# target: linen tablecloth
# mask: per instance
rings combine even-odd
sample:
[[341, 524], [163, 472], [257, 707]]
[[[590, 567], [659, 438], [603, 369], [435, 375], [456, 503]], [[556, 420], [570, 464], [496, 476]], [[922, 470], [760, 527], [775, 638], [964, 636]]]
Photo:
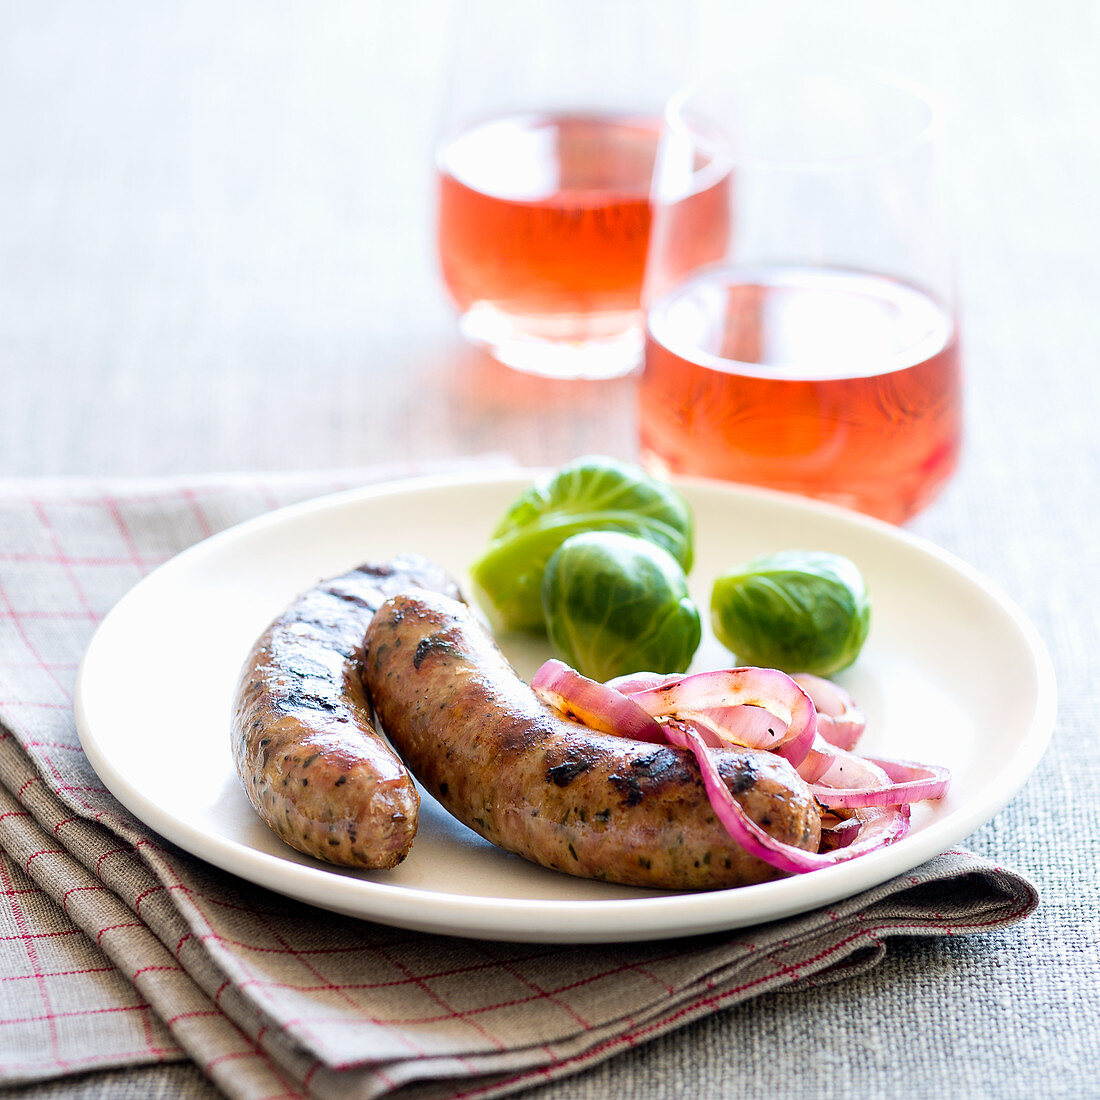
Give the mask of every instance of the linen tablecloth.
[[[884, 957], [886, 938], [981, 933], [996, 952], [996, 932], [1033, 911], [1038, 895], [1027, 878], [968, 851], [954, 850], [902, 878], [825, 910], [735, 933], [643, 944], [573, 948], [487, 943], [408, 932], [325, 914], [258, 889], [182, 853], [135, 820], [108, 794], [80, 751], [71, 710], [71, 690], [79, 657], [101, 615], [148, 570], [186, 546], [240, 519], [305, 496], [362, 482], [361, 473], [322, 477], [209, 479], [190, 483], [11, 483], [0, 492], [0, 846], [3, 850], [0, 931], [0, 1071], [5, 1083], [31, 1082], [89, 1071], [134, 1067], [118, 1086], [150, 1088], [136, 1067], [190, 1061], [230, 1097], [411, 1095], [433, 1097], [498, 1095], [562, 1077], [740, 1002], [780, 988], [803, 990], [868, 973]], [[917, 979], [914, 998], [928, 992]]]

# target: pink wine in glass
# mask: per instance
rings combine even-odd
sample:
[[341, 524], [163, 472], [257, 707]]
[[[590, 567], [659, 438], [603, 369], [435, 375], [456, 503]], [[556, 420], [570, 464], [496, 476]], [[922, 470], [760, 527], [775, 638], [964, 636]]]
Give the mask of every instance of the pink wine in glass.
[[[578, 342], [627, 340], [632, 346], [630, 367], [636, 363], [641, 343], [640, 298], [650, 224], [649, 191], [659, 132], [657, 119], [604, 115], [521, 114], [495, 118], [468, 129], [442, 145], [438, 155], [439, 189], [438, 247], [443, 277], [451, 296], [464, 315], [463, 329], [472, 339], [498, 348], [512, 341]], [[696, 263], [716, 258], [727, 217], [721, 180], [687, 199], [689, 218], [683, 248], [700, 250]]]
[[641, 447], [647, 463], [659, 469], [766, 486], [836, 502], [899, 524], [928, 503], [951, 474], [958, 459], [961, 430], [961, 392], [957, 333], [952, 316], [922, 290], [887, 277], [842, 269], [769, 267], [757, 269], [713, 268], [703, 271], [660, 300], [650, 309], [640, 396]]

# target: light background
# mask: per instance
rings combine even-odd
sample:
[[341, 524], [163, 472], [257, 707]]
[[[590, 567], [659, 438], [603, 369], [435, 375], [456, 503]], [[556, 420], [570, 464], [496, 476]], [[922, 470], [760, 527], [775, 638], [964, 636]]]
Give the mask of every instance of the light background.
[[[496, 452], [526, 463], [556, 463], [588, 449], [634, 455], [633, 384], [557, 385], [518, 378], [461, 347], [433, 268], [431, 145], [447, 31], [437, 0], [337, 3], [0, 0], [0, 475], [130, 475], [360, 466]], [[876, 971], [824, 996], [778, 995], [695, 1025], [545, 1093], [556, 1097], [722, 1095], [755, 1079], [773, 1082], [777, 1050], [801, 1051], [797, 1094], [905, 1096], [1083, 1096], [1096, 1087], [1100, 826], [1097, 653], [1100, 314], [1096, 265], [1100, 184], [1100, 7], [1090, 2], [715, 3], [706, 47], [710, 64], [741, 64], [788, 49], [896, 69], [937, 89], [951, 109], [950, 184], [964, 313], [968, 435], [960, 476], [913, 526], [993, 577], [1032, 615], [1053, 651], [1063, 697], [1053, 747], [1028, 787], [972, 844], [1037, 879], [1044, 905], [1024, 924], [994, 937], [898, 946]], [[111, 1095], [120, 1077], [85, 1082], [83, 1095]], [[137, 1095], [153, 1095], [158, 1083], [136, 1074], [125, 1079]]]

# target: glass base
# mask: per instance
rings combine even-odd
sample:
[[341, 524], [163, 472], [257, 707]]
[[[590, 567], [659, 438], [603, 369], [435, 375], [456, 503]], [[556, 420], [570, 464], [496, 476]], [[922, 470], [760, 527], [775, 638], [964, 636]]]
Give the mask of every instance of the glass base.
[[638, 369], [641, 363], [643, 344], [640, 315], [636, 310], [592, 315], [521, 315], [511, 314], [490, 303], [476, 303], [459, 320], [460, 331], [470, 342], [483, 346], [494, 359], [520, 372], [556, 379], [602, 380], [622, 377]]

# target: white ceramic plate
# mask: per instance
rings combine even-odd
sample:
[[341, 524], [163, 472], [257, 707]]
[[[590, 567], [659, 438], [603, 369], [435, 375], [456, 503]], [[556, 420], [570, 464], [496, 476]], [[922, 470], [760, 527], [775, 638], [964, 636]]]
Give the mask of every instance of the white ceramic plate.
[[[891, 878], [958, 843], [1000, 810], [1025, 782], [1048, 742], [1055, 711], [1054, 676], [1043, 645], [1023, 614], [987, 580], [951, 556], [894, 528], [850, 513], [789, 496], [696, 481], [679, 483], [696, 511], [697, 539], [693, 594], [705, 609], [715, 575], [752, 555], [793, 547], [841, 552], [859, 564], [872, 594], [874, 624], [862, 655], [842, 680], [869, 714], [865, 751], [944, 763], [954, 773], [951, 790], [943, 802], [918, 806], [911, 835], [893, 846], [811, 874], [734, 890], [676, 894], [597, 883], [546, 870], [496, 849], [456, 822], [424, 791], [420, 829], [409, 858], [392, 872], [345, 871], [317, 862], [285, 846], [255, 815], [237, 780], [228, 745], [231, 698], [239, 668], [254, 639], [295, 595], [324, 577], [405, 551], [430, 555], [462, 579], [504, 509], [533, 476], [528, 472], [412, 481], [345, 493], [274, 512], [212, 537], [168, 562], [136, 586], [108, 615], [93, 638], [78, 675], [76, 713], [82, 744], [105, 785], [138, 817], [178, 846], [242, 878], [321, 907], [398, 926], [471, 937], [547, 942], [620, 941], [689, 935], [776, 919], [838, 900]], [[548, 653], [536, 643], [508, 645], [504, 644], [521, 674], [528, 677]], [[731, 659], [707, 633], [693, 668], [720, 667]]]

